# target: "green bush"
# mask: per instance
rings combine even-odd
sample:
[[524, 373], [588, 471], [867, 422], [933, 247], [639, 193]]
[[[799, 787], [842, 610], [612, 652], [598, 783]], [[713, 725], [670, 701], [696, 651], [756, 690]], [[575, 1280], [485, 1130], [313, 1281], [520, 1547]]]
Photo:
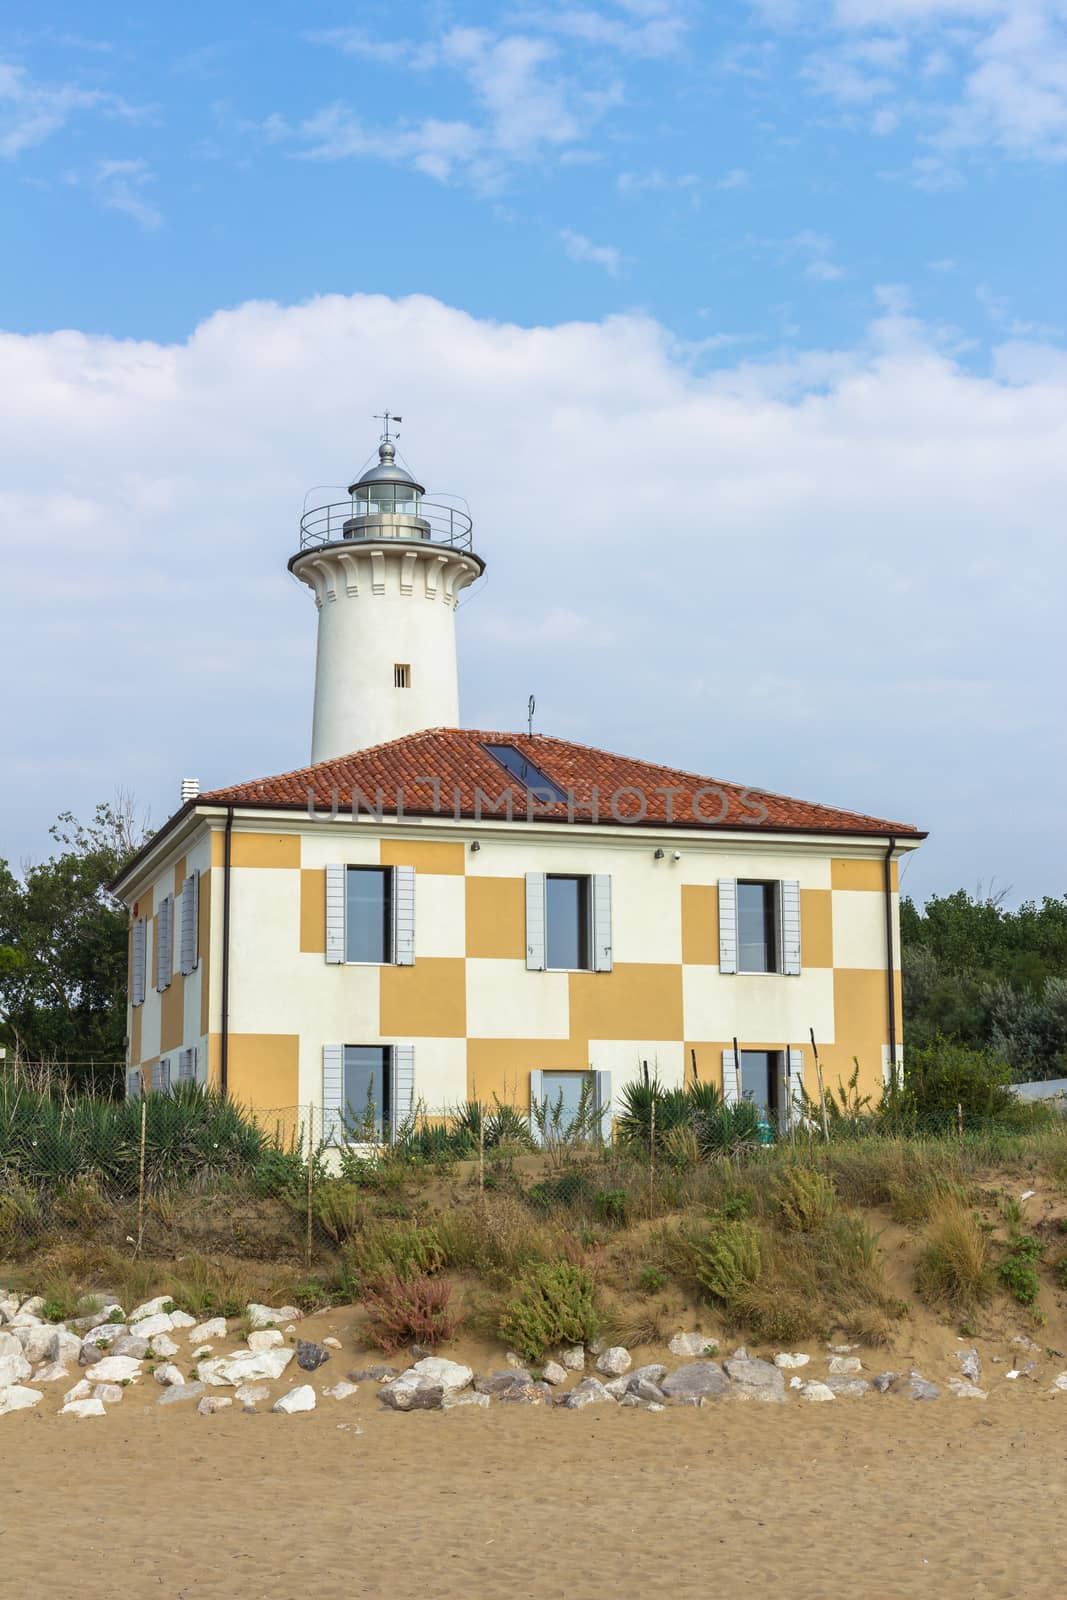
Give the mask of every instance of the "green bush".
[[1042, 1254], [1041, 1241], [1032, 1235], [1014, 1235], [1010, 1242], [1007, 1253], [997, 1265], [997, 1275], [1002, 1285], [1021, 1305], [1033, 1305], [1039, 1296], [1040, 1282], [1037, 1266]]
[[[667, 1283], [667, 1275], [657, 1267], [650, 1266], [643, 1268], [638, 1280], [638, 1286], [642, 1293], [649, 1295], [657, 1294], [663, 1290]], [[1063, 1260], [1067, 1264], [1067, 1256]]]
[[810, 1167], [790, 1166], [780, 1173], [773, 1186], [773, 1198], [780, 1221], [786, 1229], [799, 1232], [812, 1232], [825, 1224], [834, 1213], [836, 1199], [832, 1181], [816, 1169]]
[[683, 1235], [689, 1250], [692, 1276], [705, 1292], [729, 1306], [735, 1305], [744, 1293], [758, 1282], [762, 1264], [759, 1231], [750, 1223], [742, 1221], [722, 1221], [701, 1232], [691, 1231]]
[[632, 1206], [630, 1193], [626, 1189], [616, 1188], [597, 1192], [594, 1197], [594, 1214], [601, 1221], [620, 1227], [628, 1227], [631, 1217]]
[[529, 1266], [522, 1274], [501, 1319], [501, 1333], [519, 1354], [532, 1361], [540, 1360], [548, 1349], [560, 1345], [590, 1343], [596, 1339], [599, 1325], [594, 1303], [592, 1279], [586, 1268], [564, 1261]]
[[445, 1252], [434, 1227], [398, 1221], [375, 1223], [350, 1238], [341, 1252], [346, 1279], [359, 1294], [382, 1280], [393, 1277], [401, 1279], [437, 1274], [445, 1265]]

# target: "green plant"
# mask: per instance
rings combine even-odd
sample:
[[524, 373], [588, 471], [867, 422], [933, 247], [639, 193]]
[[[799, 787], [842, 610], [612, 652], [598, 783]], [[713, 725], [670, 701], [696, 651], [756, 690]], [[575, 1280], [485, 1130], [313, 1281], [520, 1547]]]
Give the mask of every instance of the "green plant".
[[594, 1197], [593, 1207], [595, 1216], [600, 1220], [618, 1227], [626, 1227], [629, 1223], [631, 1215], [631, 1198], [627, 1189], [617, 1189], [600, 1190]]
[[364, 1303], [368, 1316], [368, 1331], [373, 1342], [389, 1354], [411, 1340], [431, 1346], [454, 1339], [463, 1319], [452, 1305], [452, 1284], [446, 1279], [417, 1275], [409, 1277], [392, 1276], [381, 1279], [365, 1297]]
[[1015, 1234], [1010, 1240], [1007, 1253], [997, 1265], [997, 1275], [1001, 1283], [1017, 1302], [1024, 1305], [1032, 1305], [1036, 1302], [1040, 1287], [1040, 1281], [1037, 1266], [1042, 1254], [1042, 1244], [1035, 1236]]
[[121, 1308], [115, 1306], [109, 1312], [106, 1321], [110, 1324], [122, 1324], [125, 1320], [125, 1315]]
[[735, 1305], [743, 1293], [754, 1286], [759, 1279], [762, 1263], [759, 1232], [752, 1224], [742, 1221], [724, 1221], [700, 1232], [692, 1231], [684, 1235], [690, 1251], [692, 1273], [702, 1290], [729, 1306]]
[[649, 1295], [657, 1294], [664, 1289], [668, 1281], [667, 1276], [662, 1270], [653, 1266], [647, 1266], [641, 1272], [638, 1281], [638, 1285], [642, 1293]]
[[773, 1186], [773, 1197], [781, 1223], [786, 1229], [799, 1232], [812, 1232], [827, 1223], [835, 1210], [835, 1194], [831, 1180], [813, 1167], [790, 1166], [780, 1173]]
[[596, 1339], [599, 1323], [594, 1305], [592, 1277], [584, 1267], [563, 1261], [530, 1265], [520, 1277], [513, 1296], [506, 1306], [501, 1321], [501, 1333], [520, 1354], [532, 1360], [539, 1360], [546, 1350], [556, 1345], [589, 1343]]
[[341, 1253], [345, 1271], [356, 1292], [390, 1277], [403, 1278], [434, 1275], [444, 1267], [446, 1256], [435, 1228], [401, 1221], [369, 1223], [362, 1231], [351, 1237]]

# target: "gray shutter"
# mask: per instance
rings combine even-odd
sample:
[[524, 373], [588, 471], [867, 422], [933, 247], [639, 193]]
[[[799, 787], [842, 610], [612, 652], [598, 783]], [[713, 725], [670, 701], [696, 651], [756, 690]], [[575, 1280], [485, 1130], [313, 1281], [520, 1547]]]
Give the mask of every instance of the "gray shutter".
[[596, 1102], [600, 1125], [600, 1136], [604, 1144], [610, 1145], [612, 1141], [613, 1121], [612, 1088], [612, 1076], [610, 1071], [598, 1070], [594, 1074]]
[[539, 1069], [530, 1071], [530, 1129], [531, 1135], [536, 1142], [539, 1136], [536, 1121], [534, 1115], [534, 1107], [540, 1105], [544, 1100], [543, 1077], [543, 1071]]
[[730, 1049], [724, 1049], [722, 1053], [723, 1088], [723, 1098], [726, 1105], [731, 1107], [739, 1104], [741, 1099], [740, 1078], [740, 1065], [737, 1053]]
[[189, 975], [196, 969], [198, 962], [198, 925], [199, 871], [195, 870], [183, 880], [181, 900], [180, 967], [181, 974]]
[[345, 937], [346, 870], [343, 864], [335, 863], [326, 865], [326, 907], [325, 958], [328, 963], [341, 964], [346, 960]]
[[126, 1088], [127, 1098], [136, 1098], [142, 1095], [142, 1073], [140, 1069], [129, 1069], [126, 1076]]
[[544, 970], [546, 965], [546, 875], [542, 872], [527, 872], [525, 876], [526, 894], [526, 940], [527, 946], [526, 965], [529, 970]]
[[179, 1051], [178, 1064], [178, 1078], [179, 1084], [184, 1084], [195, 1082], [196, 1054], [195, 1049], [183, 1049]]
[[147, 924], [145, 917], [139, 917], [133, 924], [132, 964], [131, 979], [131, 1003], [135, 1006], [143, 1005], [145, 998], [146, 980]]
[[593, 952], [593, 971], [606, 972], [612, 970], [612, 900], [611, 877], [607, 874], [594, 874], [591, 881]]
[[344, 1059], [343, 1046], [339, 1044], [324, 1044], [323, 1049], [323, 1140], [343, 1143], [345, 1139], [344, 1124]]
[[164, 1095], [169, 1095], [171, 1090], [171, 1066], [169, 1057], [161, 1057], [153, 1071], [153, 1087], [154, 1091]]
[[779, 880], [776, 885], [776, 912], [779, 961], [778, 970], [785, 975], [799, 975], [801, 971], [800, 893], [799, 882], [795, 880]]
[[736, 880], [726, 880], [720, 879], [718, 883], [719, 925], [719, 971], [724, 974], [736, 974], [738, 967], [737, 890]]
[[803, 1116], [804, 1060], [803, 1050], [790, 1048], [788, 1052], [788, 1058], [786, 1078], [787, 1090], [787, 1101], [784, 1128], [789, 1128], [799, 1125]]
[[173, 896], [165, 896], [160, 905], [157, 917], [156, 976], [156, 989], [161, 992], [167, 989], [172, 981], [173, 931]]
[[393, 921], [393, 952], [395, 965], [412, 966], [415, 960], [415, 868], [410, 866], [397, 866], [392, 869]]
[[395, 1138], [398, 1130], [405, 1130], [412, 1116], [414, 1104], [415, 1069], [414, 1064], [414, 1045], [394, 1045], [391, 1054], [391, 1124], [390, 1139]]
[[[894, 1085], [894, 1069], [889, 1045], [881, 1046], [883, 1087], [887, 1090]], [[896, 1046], [895, 1087], [901, 1087], [903, 1083], [903, 1046], [898, 1042]]]

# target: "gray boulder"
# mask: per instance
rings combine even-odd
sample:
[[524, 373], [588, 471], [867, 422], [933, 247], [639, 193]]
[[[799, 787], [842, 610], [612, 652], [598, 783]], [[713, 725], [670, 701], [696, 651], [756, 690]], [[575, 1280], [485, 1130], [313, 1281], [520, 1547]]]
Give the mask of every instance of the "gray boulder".
[[388, 1407], [395, 1410], [406, 1412], [417, 1409], [441, 1409], [445, 1390], [442, 1385], [429, 1382], [403, 1383], [397, 1381], [381, 1387], [378, 1398]]
[[634, 1377], [630, 1381], [625, 1398], [641, 1402], [662, 1405], [666, 1398], [664, 1392], [655, 1382], [648, 1378]]
[[704, 1398], [718, 1398], [729, 1390], [729, 1381], [723, 1369], [718, 1363], [709, 1360], [690, 1363], [682, 1366], [664, 1378], [660, 1386], [663, 1392], [672, 1402], [695, 1403]]
[[305, 1371], [313, 1372], [330, 1360], [330, 1352], [320, 1343], [298, 1339], [296, 1348], [298, 1368]]
[[858, 1397], [869, 1392], [871, 1387], [870, 1383], [865, 1379], [849, 1375], [831, 1374], [824, 1381], [826, 1386], [835, 1394], [841, 1396]]
[[532, 1375], [527, 1369], [508, 1369], [504, 1370], [496, 1370], [488, 1374], [476, 1377], [473, 1382], [473, 1387], [476, 1392], [488, 1395], [500, 1394], [517, 1385], [529, 1384], [533, 1382]]
[[497, 1396], [498, 1403], [517, 1404], [546, 1404], [551, 1402], [553, 1397], [551, 1388], [543, 1382], [525, 1381], [521, 1380], [500, 1391]]
[[934, 1400], [940, 1397], [940, 1391], [936, 1385], [925, 1379], [917, 1370], [911, 1369], [901, 1391], [910, 1398], [917, 1401]]
[[550, 1360], [544, 1363], [542, 1370], [542, 1380], [554, 1386], [565, 1383], [567, 1379], [567, 1370], [557, 1362]]
[[723, 1364], [726, 1373], [735, 1388], [736, 1398], [775, 1402], [785, 1402], [785, 1381], [783, 1371], [772, 1363], [755, 1358], [745, 1357], [741, 1358], [733, 1357], [726, 1360]]
[[948, 1387], [953, 1395], [959, 1398], [986, 1400], [989, 1393], [968, 1380], [963, 1378], [949, 1380]]
[[560, 1361], [564, 1368], [571, 1371], [580, 1371], [584, 1370], [586, 1360], [584, 1346], [576, 1345], [562, 1351], [560, 1355]]
[[977, 1348], [973, 1347], [968, 1350], [956, 1351], [956, 1358], [959, 1363], [961, 1377], [974, 1385], [979, 1385], [981, 1378], [981, 1361]]
[[583, 1379], [564, 1397], [562, 1404], [569, 1409], [582, 1409], [592, 1404], [615, 1403], [616, 1398], [599, 1379], [590, 1376]]
[[872, 1385], [875, 1390], [882, 1394], [889, 1392], [902, 1375], [894, 1372], [885, 1372], [873, 1378]]
[[[125, 1356], [140, 1360], [147, 1356], [150, 1346], [148, 1340], [134, 1334], [127, 1334], [113, 1342], [106, 1354], [116, 1356]], [[157, 1353], [162, 1353], [156, 1345]]]
[[718, 1342], [714, 1337], [700, 1332], [683, 1332], [672, 1337], [668, 1346], [670, 1353], [679, 1356], [697, 1357], [715, 1355], [718, 1351]]
[[205, 1383], [198, 1381], [190, 1381], [183, 1384], [177, 1384], [167, 1387], [157, 1401], [157, 1405], [163, 1405], [177, 1403], [198, 1398], [204, 1395]]
[[363, 1381], [372, 1381], [383, 1382], [393, 1380], [398, 1374], [398, 1368], [379, 1364], [368, 1367], [351, 1370], [348, 1375], [350, 1381], [357, 1383]]
[[607, 1376], [616, 1378], [629, 1371], [632, 1364], [632, 1358], [629, 1352], [625, 1347], [618, 1346], [606, 1349], [598, 1358], [596, 1362], [597, 1371]]

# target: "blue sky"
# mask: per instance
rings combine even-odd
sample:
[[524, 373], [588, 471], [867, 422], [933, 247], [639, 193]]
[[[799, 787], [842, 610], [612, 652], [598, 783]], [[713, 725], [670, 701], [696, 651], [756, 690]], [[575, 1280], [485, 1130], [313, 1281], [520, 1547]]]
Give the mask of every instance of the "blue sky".
[[[594, 0], [588, 5], [9, 7], [0, 49], [0, 181], [6, 186], [0, 276], [7, 420], [1, 500], [15, 635], [40, 663], [32, 705], [4, 712], [17, 782], [0, 850], [16, 859], [45, 848], [42, 792], [82, 812], [121, 783], [165, 817], [185, 771], [221, 783], [304, 759], [314, 622], [283, 572], [304, 488], [345, 474], [374, 444], [370, 413], [388, 404], [407, 415], [406, 451], [426, 478], [471, 498], [491, 578], [461, 623], [465, 720], [514, 726], [533, 687], [550, 731], [724, 776], [921, 822], [936, 834], [910, 871], [919, 892], [996, 878], [1019, 894], [1064, 893], [1061, 620], [1066, 433], [1067, 4], [1059, 0], [777, 0], [716, 6], [654, 0]], [[193, 650], [168, 650], [169, 738], [155, 728], [160, 633], [184, 605]], [[60, 558], [42, 571], [26, 526]]]

